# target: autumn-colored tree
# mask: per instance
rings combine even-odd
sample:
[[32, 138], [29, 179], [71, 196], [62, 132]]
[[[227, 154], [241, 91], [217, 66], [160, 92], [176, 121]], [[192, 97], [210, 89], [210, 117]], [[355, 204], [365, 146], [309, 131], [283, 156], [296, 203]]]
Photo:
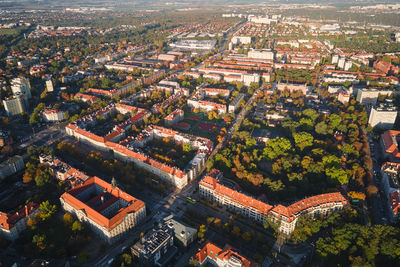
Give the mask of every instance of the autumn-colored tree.
[[347, 196], [351, 199], [365, 200], [366, 197], [364, 193], [359, 192], [355, 191], [351, 191], [349, 192], [348, 192]]
[[23, 176], [23, 183], [28, 183], [32, 182], [33, 178], [32, 174], [28, 173], [30, 172], [25, 172]]
[[73, 223], [74, 219], [73, 218], [69, 213], [65, 213], [63, 217], [63, 221], [64, 225], [69, 226], [67, 227], [71, 227]]
[[366, 191], [366, 192], [369, 197], [375, 196], [378, 192], [379, 191], [377, 187], [374, 185], [371, 184], [367, 186]]
[[239, 237], [241, 235], [241, 231], [239, 227], [238, 226], [234, 226], [232, 230], [232, 234], [237, 237]]

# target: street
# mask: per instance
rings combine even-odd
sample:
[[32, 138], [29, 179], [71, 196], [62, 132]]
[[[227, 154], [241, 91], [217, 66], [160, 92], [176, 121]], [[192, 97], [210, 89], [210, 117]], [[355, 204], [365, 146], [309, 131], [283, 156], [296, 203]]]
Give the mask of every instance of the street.
[[[133, 231], [127, 235], [126, 239], [121, 243], [114, 244], [108, 250], [107, 254], [101, 256], [101, 258], [95, 261], [95, 266], [107, 266], [109, 261], [121, 253], [121, 248], [128, 246], [137, 238], [138, 238], [141, 232], [145, 232], [152, 228], [154, 222], [163, 219], [157, 216], [161, 214], [167, 216], [171, 213], [183, 213], [183, 207], [182, 203], [187, 203], [186, 198], [191, 195], [197, 188], [199, 180], [203, 178], [206, 173], [206, 166], [204, 166], [200, 172], [200, 175], [181, 190], [177, 190], [171, 193], [158, 202], [153, 202], [148, 205], [150, 203], [146, 203], [152, 212], [152, 214], [148, 217], [148, 221], [144, 224], [135, 227]], [[209, 156], [212, 157], [219, 152], [219, 151], [231, 138], [234, 132], [237, 130], [247, 113], [247, 108], [252, 105], [258, 93], [266, 88], [267, 84], [263, 84], [258, 90], [256, 90], [249, 100], [237, 116], [234, 122], [227, 133], [226, 138], [223, 142], [218, 144], [213, 150]], [[86, 265], [90, 267], [90, 264]], [[148, 197], [145, 198], [147, 201]]]

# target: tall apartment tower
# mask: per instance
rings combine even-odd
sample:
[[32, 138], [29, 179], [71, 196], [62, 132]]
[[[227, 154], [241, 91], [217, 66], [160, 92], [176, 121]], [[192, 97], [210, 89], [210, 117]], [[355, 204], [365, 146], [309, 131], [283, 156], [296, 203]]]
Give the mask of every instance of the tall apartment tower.
[[32, 97], [31, 94], [31, 87], [28, 79], [27, 79], [23, 77], [18, 77], [20, 78], [14, 78], [11, 82], [11, 88], [14, 95], [17, 95], [18, 93], [23, 94], [29, 99]]
[[9, 117], [19, 115], [24, 112], [28, 111], [29, 105], [28, 100], [25, 94], [20, 93], [16, 93], [13, 97], [9, 99], [3, 100], [3, 104], [6, 111]]

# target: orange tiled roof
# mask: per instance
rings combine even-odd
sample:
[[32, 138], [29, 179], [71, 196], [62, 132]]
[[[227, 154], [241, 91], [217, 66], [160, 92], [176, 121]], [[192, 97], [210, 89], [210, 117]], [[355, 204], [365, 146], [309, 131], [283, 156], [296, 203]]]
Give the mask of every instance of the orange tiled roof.
[[17, 212], [12, 214], [1, 212], [0, 213], [0, 229], [11, 230], [17, 222], [24, 218], [26, 218], [38, 209], [39, 205], [35, 203], [30, 202]]
[[217, 194], [228, 197], [233, 201], [245, 207], [250, 208], [256, 209], [260, 214], [267, 214], [272, 208], [272, 206], [267, 204], [252, 197], [246, 195], [230, 188], [223, 185], [215, 178], [209, 175], [207, 175], [199, 182], [204, 186], [208, 187], [214, 190]]
[[[75, 187], [70, 190], [60, 197], [75, 209], [80, 210], [84, 210], [88, 218], [94, 221], [101, 226], [105, 227], [109, 230], [111, 230], [120, 224], [128, 213], [136, 212], [145, 206], [144, 202], [138, 199], [137, 199], [118, 188], [112, 188], [112, 185], [108, 183], [97, 177], [92, 177], [83, 184]], [[117, 214], [113, 217], [109, 219], [104, 216], [100, 213], [85, 203], [76, 198], [77, 194], [86, 190], [86, 189], [94, 184], [98, 185], [113, 196], [118, 199], [123, 199], [130, 204], [125, 208], [120, 209]]]
[[196, 253], [194, 257], [200, 264], [203, 263], [206, 258], [209, 257], [215, 260], [217, 255], [223, 250], [210, 242], [208, 242]]
[[340, 202], [344, 205], [348, 204], [348, 201], [344, 198], [342, 194], [338, 192], [322, 194], [314, 196], [298, 201], [287, 207], [282, 205], [277, 205], [274, 207], [230, 188], [221, 184], [217, 178], [221, 176], [220, 172], [213, 170], [198, 183], [214, 190], [216, 194], [230, 198], [233, 201], [247, 208], [251, 208], [256, 209], [259, 213], [264, 214], [271, 212], [284, 219], [290, 222], [294, 220], [299, 215], [304, 211], [318, 207], [328, 206], [334, 203]]
[[400, 193], [398, 191], [394, 191], [390, 193], [391, 207], [392, 210], [394, 214], [398, 214], [400, 210]]
[[233, 255], [236, 259], [240, 259], [241, 263], [241, 267], [249, 267], [258, 266], [257, 264], [240, 255], [238, 251], [232, 248], [228, 245], [225, 249], [222, 249], [214, 244], [210, 242], [208, 242], [195, 254], [194, 258], [201, 264], [209, 257], [215, 261], [217, 260], [217, 258], [227, 263]]
[[396, 139], [396, 137], [400, 135], [400, 131], [390, 130], [383, 132], [382, 137], [383, 142], [384, 146], [386, 152], [391, 154], [396, 158], [400, 158], [400, 155], [397, 142]]

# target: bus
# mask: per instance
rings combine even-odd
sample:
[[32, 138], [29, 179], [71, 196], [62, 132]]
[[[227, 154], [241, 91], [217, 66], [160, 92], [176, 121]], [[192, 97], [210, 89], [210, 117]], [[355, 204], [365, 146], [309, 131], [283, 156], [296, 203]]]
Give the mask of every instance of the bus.
[[191, 203], [194, 204], [196, 204], [197, 201], [196, 200], [189, 197], [187, 197], [186, 200]]

